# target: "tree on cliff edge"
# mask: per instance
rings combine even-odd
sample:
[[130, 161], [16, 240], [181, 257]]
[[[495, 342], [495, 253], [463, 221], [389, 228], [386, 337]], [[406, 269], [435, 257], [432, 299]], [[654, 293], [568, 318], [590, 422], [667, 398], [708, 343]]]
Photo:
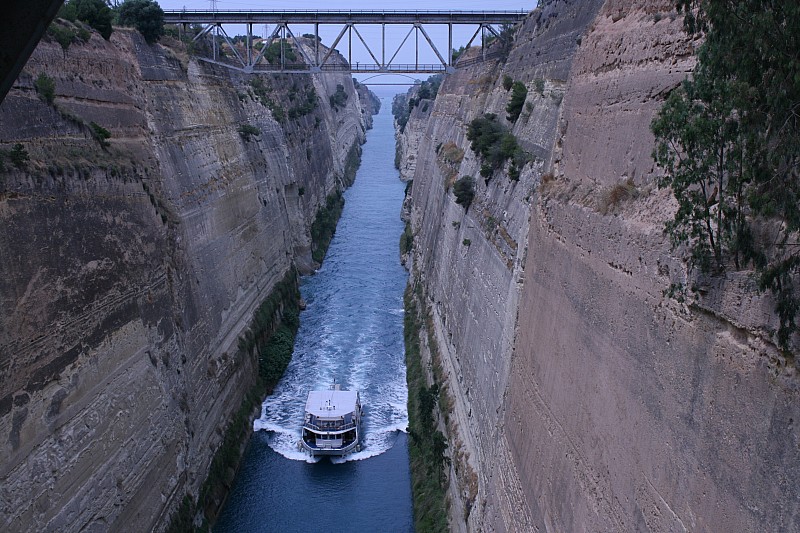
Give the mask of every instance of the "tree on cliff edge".
[[753, 266], [761, 289], [770, 289], [775, 296], [780, 325], [777, 335], [780, 346], [787, 350], [800, 306], [796, 288], [800, 274], [800, 53], [800, 4], [783, 0], [678, 0], [678, 6], [685, 11], [686, 31], [705, 35], [692, 78], [673, 92], [651, 125], [656, 137], [655, 160], [666, 172], [659, 185], [671, 188], [680, 207], [665, 229], [675, 245], [688, 244], [692, 264], [712, 273]]
[[104, 39], [108, 40], [112, 33], [112, 22], [113, 14], [111, 9], [104, 0], [70, 0], [63, 5], [58, 14], [59, 17], [73, 22], [79, 20], [86, 23], [99, 32]]
[[125, 26], [131, 26], [136, 28], [142, 35], [148, 44], [153, 44], [163, 35], [164, 31], [163, 25], [164, 13], [157, 2], [153, 0], [127, 0], [119, 6], [119, 24]]

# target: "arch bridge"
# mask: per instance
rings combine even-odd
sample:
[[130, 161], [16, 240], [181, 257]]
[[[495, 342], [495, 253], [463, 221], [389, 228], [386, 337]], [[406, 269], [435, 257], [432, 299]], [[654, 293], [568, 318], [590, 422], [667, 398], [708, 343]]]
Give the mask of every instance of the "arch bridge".
[[[506, 39], [502, 27], [514, 25], [524, 20], [528, 13], [521, 11], [318, 11], [302, 10], [280, 11], [182, 11], [165, 11], [164, 23], [178, 25], [184, 32], [189, 26], [201, 28], [194, 37], [194, 41], [211, 36], [210, 57], [201, 58], [206, 61], [245, 72], [296, 73], [346, 72], [351, 73], [380, 74], [438, 73], [453, 72], [456, 67], [465, 64], [454, 61], [453, 46], [453, 26], [464, 26], [476, 28], [465, 48], [469, 48], [480, 34], [482, 60], [498, 54], [487, 50], [487, 38]], [[399, 25], [411, 26], [399, 46], [387, 48], [386, 27]], [[320, 45], [320, 26], [342, 26], [337, 37], [329, 47]], [[415, 63], [396, 63], [397, 56], [413, 34]], [[370, 61], [352, 63], [353, 34], [369, 53]], [[313, 26], [314, 34], [303, 34], [313, 38], [314, 43], [304, 46], [290, 27], [299, 25]], [[420, 35], [427, 43], [439, 62], [431, 64], [420, 63]], [[243, 44], [238, 47], [224, 27], [243, 26], [247, 29]], [[336, 48], [346, 37], [348, 45], [347, 65], [331, 59]], [[253, 25], [274, 25], [274, 30], [264, 39], [256, 44], [253, 33]], [[437, 42], [428, 30], [432, 26], [447, 27], [447, 42]], [[290, 61], [287, 45], [290, 41], [303, 57], [303, 62]], [[365, 26], [380, 26], [379, 42], [375, 42], [376, 37], [359, 30]], [[229, 46], [224, 59], [221, 47], [223, 42]], [[265, 56], [269, 50], [273, 56], [270, 61]], [[271, 46], [278, 43], [278, 52]], [[443, 54], [440, 49], [445, 46], [447, 51]]]

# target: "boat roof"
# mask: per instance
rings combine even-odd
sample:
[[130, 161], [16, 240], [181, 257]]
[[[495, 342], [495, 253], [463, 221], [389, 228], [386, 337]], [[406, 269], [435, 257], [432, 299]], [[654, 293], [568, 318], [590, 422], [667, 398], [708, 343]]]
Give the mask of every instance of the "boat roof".
[[358, 391], [332, 390], [324, 390], [320, 391], [310, 391], [308, 397], [305, 410], [312, 415], [323, 418], [336, 418], [350, 413], [355, 412], [358, 395]]

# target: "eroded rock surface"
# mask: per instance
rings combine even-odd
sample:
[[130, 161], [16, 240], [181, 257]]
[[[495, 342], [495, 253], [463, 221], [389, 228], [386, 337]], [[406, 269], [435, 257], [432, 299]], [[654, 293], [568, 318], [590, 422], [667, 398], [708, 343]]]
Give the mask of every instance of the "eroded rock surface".
[[[800, 468], [800, 389], [795, 366], [777, 351], [769, 333], [776, 327], [773, 301], [757, 292], [746, 272], [715, 281], [697, 280], [702, 290], [684, 303], [664, 295], [671, 283], [689, 283], [685, 266], [663, 235], [663, 224], [676, 208], [666, 191], [656, 190], [649, 123], [668, 92], [692, 71], [697, 43], [682, 33], [682, 17], [669, 1], [545, 1], [525, 22], [505, 63], [481, 63], [447, 78], [428, 117], [412, 115], [400, 142], [404, 153], [416, 152], [400, 164], [412, 174], [413, 279], [423, 284], [436, 346], [423, 351], [431, 358], [438, 352], [454, 405], [448, 428], [453, 462], [450, 479], [451, 527], [464, 531], [791, 531], [800, 529], [797, 478]], [[470, 120], [485, 113], [495, 113], [532, 157], [516, 182], [508, 177], [508, 165], [485, 181], [465, 135]], [[510, 94], [501, 85], [504, 75], [526, 84], [529, 97], [516, 124], [505, 119]], [[465, 174], [476, 178], [476, 197], [468, 210], [457, 204], [449, 186]], [[465, 154], [457, 165], [441, 154], [449, 141]], [[611, 194], [623, 185], [626, 194]]]
[[[65, 52], [54, 42], [42, 41], [0, 110], [0, 141], [6, 149], [21, 142], [32, 158], [21, 170], [7, 163], [0, 177], [0, 353], [0, 529], [25, 531], [162, 530], [186, 494], [196, 495], [229, 420], [257, 376], [254, 357], [238, 357], [238, 341], [257, 307], [291, 268], [313, 269], [309, 227], [327, 195], [344, 187], [346, 158], [364, 139], [362, 108], [349, 76], [264, 78], [265, 93], [276, 105], [270, 110], [248, 78], [188, 58], [180, 44], [165, 38], [162, 45], [148, 46], [137, 32], [118, 29], [107, 42], [94, 33], [87, 44], [74, 44]], [[314, 90], [320, 102], [312, 112], [294, 118], [286, 116], [298, 97]], [[53, 106], [38, 97], [33, 84], [41, 73], [56, 81]], [[327, 102], [340, 84], [349, 96], [344, 106], [334, 110]], [[107, 148], [94, 138], [92, 122], [110, 132]]]

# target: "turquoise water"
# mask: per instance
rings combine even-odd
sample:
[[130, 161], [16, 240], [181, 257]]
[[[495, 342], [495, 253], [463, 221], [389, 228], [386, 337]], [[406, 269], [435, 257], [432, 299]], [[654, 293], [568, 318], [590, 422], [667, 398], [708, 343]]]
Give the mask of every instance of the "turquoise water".
[[[393, 165], [395, 148], [390, 99], [383, 99], [381, 113], [375, 117], [374, 128], [368, 132], [360, 169], [353, 186], [345, 193], [346, 204], [322, 269], [301, 281], [301, 292], [309, 307], [302, 314], [293, 360], [273, 394], [265, 400], [261, 417], [254, 424], [255, 431], [214, 532], [269, 532], [320, 531], [333, 532], [414, 531], [406, 431], [407, 422], [402, 297], [407, 275], [399, 262], [398, 242], [404, 226], [399, 217], [404, 188]], [[359, 389], [364, 407], [362, 450], [343, 459], [311, 459], [297, 449], [307, 390], [325, 388], [335, 380], [345, 389]]]

